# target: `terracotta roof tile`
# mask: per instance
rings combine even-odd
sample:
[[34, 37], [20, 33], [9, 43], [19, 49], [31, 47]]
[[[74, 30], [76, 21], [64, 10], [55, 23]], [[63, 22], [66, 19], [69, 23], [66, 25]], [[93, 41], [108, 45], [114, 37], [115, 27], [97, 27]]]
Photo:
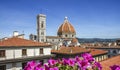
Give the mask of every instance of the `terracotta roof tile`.
[[90, 49], [90, 54], [93, 56], [104, 54], [108, 52], [108, 51], [95, 49]]
[[109, 47], [105, 46], [107, 47], [103, 47], [97, 46], [99, 47], [86, 47], [89, 48], [120, 48], [120, 46], [113, 46]]
[[42, 43], [38, 42], [34, 42], [34, 41], [20, 38], [14, 37], [13, 38], [9, 38], [6, 40], [0, 41], [0, 47], [4, 47], [2, 46], [7, 47], [12, 47], [10, 46], [14, 47], [13, 46], [17, 47], [22, 46], [50, 46], [50, 44]]
[[115, 65], [120, 65], [120, 55], [118, 56], [116, 56], [108, 59], [100, 62], [103, 68], [102, 70], [110, 70], [110, 68], [108, 67]]
[[62, 46], [62, 48], [61, 46], [59, 50], [52, 50], [52, 53], [59, 54], [77, 54], [85, 52], [89, 52], [90, 51], [84, 48], [78, 47], [68, 47]]
[[60, 26], [58, 30], [58, 34], [61, 33], [76, 33], [74, 28], [68, 21], [64, 21], [64, 23]]

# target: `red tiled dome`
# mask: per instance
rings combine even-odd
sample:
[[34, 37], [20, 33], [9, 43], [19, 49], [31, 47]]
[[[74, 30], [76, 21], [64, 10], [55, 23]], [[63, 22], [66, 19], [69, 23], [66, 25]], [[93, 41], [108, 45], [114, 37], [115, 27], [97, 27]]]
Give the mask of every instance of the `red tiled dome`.
[[58, 34], [65, 33], [76, 33], [74, 28], [68, 21], [66, 17], [64, 23], [60, 26], [58, 30]]

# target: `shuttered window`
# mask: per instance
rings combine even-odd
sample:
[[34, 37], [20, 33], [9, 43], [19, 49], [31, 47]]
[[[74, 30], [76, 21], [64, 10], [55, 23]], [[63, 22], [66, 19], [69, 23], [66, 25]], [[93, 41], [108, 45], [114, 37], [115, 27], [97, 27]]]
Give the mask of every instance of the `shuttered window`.
[[27, 54], [27, 50], [26, 49], [22, 49], [22, 56], [26, 56]]
[[0, 57], [5, 57], [5, 50], [0, 50]]
[[43, 54], [43, 48], [40, 48], [40, 54]]

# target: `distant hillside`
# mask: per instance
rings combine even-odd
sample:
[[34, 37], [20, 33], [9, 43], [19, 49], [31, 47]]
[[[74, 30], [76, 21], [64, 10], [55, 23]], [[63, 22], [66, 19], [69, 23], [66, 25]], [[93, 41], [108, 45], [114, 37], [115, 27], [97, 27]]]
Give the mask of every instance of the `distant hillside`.
[[107, 39], [95, 38], [77, 38], [80, 43], [89, 43], [102, 42], [114, 42], [118, 39]]

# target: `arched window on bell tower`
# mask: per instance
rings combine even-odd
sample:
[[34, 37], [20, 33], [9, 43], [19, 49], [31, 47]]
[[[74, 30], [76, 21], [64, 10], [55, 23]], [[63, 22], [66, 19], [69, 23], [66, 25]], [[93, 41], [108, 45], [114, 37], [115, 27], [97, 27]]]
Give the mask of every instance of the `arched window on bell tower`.
[[44, 26], [44, 21], [42, 21], [41, 26], [42, 29]]

